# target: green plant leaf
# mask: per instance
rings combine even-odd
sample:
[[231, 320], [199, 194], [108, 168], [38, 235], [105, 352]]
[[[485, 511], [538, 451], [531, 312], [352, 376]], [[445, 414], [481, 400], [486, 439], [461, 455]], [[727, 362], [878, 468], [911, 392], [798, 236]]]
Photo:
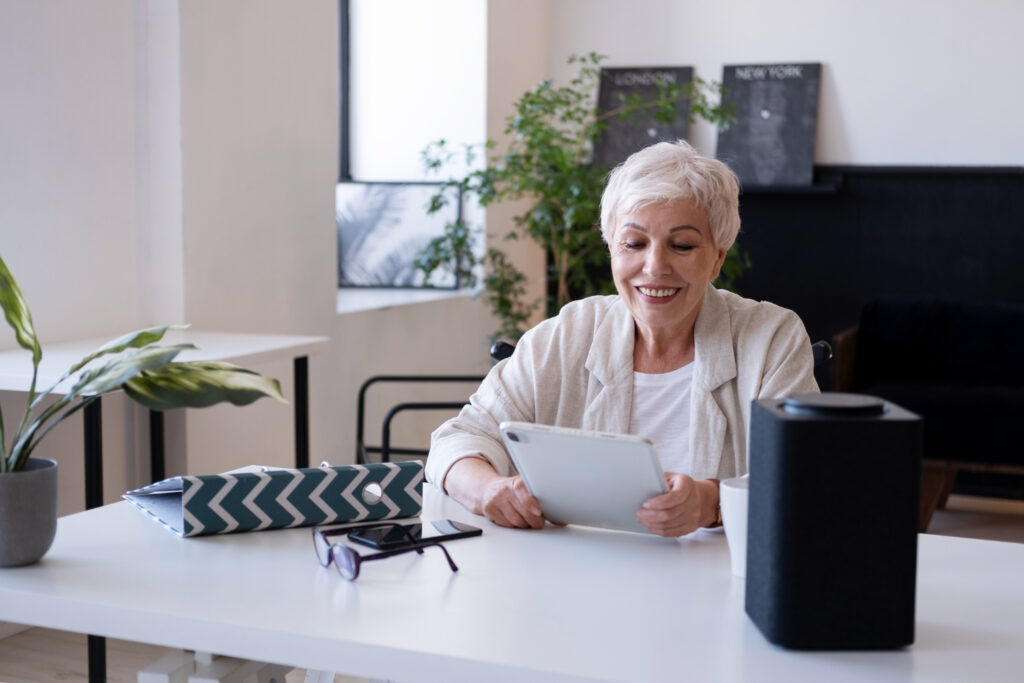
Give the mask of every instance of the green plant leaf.
[[[42, 355], [42, 351], [35, 332], [29, 307], [19, 286], [4, 261], [0, 257], [0, 305], [3, 309], [6, 319], [14, 331], [17, 343], [23, 348], [32, 352], [33, 370], [30, 386], [26, 399], [26, 409], [12, 440], [17, 443], [26, 428], [31, 414], [31, 408], [35, 399], [38, 368]], [[4, 451], [1, 443], [6, 443], [6, 435], [0, 426], [0, 452]], [[13, 444], [10, 462], [15, 464], [9, 469], [17, 469], [18, 459], [14, 457], [14, 449]]]
[[[62, 414], [57, 414], [77, 398], [95, 397], [119, 388], [129, 379], [146, 370], [158, 369], [168, 364], [181, 350], [195, 347], [189, 343], [165, 347], [152, 347], [126, 350], [123, 355], [98, 368], [88, 370], [81, 375], [68, 393], [47, 409], [16, 436], [16, 441], [9, 456], [13, 463], [13, 470], [20, 470], [39, 440], [54, 427], [79, 408], [81, 404]], [[35, 439], [36, 433], [51, 419], [55, 420]]]
[[[91, 362], [105, 355], [120, 353], [131, 348], [142, 348], [161, 340], [169, 329], [186, 329], [188, 325], [167, 325], [142, 329], [116, 338], [104, 344], [95, 351], [71, 366], [51, 387], [40, 393], [30, 407], [34, 408], [61, 383], [73, 374]], [[195, 348], [192, 344], [187, 345], [179, 345], [179, 348]]]
[[42, 353], [41, 348], [35, 333], [30, 311], [23, 294], [5, 262], [0, 257], [0, 304], [3, 308], [6, 320], [14, 330], [18, 344], [23, 348], [32, 352], [34, 365], [38, 366]]
[[[130, 348], [139, 348], [147, 346], [161, 340], [169, 329], [186, 329], [188, 325], [167, 325], [142, 329], [119, 337], [106, 343], [71, 367], [68, 371], [69, 376], [93, 360], [104, 355], [122, 352]], [[182, 348], [195, 348], [190, 345]]]
[[149, 347], [141, 349], [129, 349], [121, 356], [100, 367], [84, 372], [69, 392], [70, 397], [97, 395], [119, 388], [128, 380], [144, 371], [158, 369], [168, 364], [181, 350], [196, 348], [189, 343], [165, 347]]
[[172, 363], [158, 369], [145, 371], [125, 383], [123, 388], [129, 397], [146, 407], [155, 410], [166, 410], [184, 407], [205, 407], [222, 402], [228, 402], [238, 406], [244, 406], [264, 396], [268, 396], [287, 403], [277, 381], [231, 364], [213, 361], [193, 361], [195, 362]]

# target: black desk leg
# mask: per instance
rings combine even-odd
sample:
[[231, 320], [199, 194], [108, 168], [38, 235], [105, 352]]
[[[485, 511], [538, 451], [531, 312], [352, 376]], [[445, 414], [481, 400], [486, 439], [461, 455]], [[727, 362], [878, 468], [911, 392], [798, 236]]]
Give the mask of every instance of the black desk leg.
[[149, 436], [151, 472], [150, 477], [153, 483], [161, 481], [165, 478], [164, 422], [164, 415], [162, 411], [149, 410]]
[[308, 357], [302, 356], [294, 358], [295, 443], [296, 449], [295, 459], [297, 468], [304, 468], [309, 467], [309, 429], [308, 406]]
[[[91, 509], [103, 505], [102, 438], [102, 422], [101, 399], [97, 398], [84, 407], [85, 468], [86, 508]], [[90, 683], [103, 683], [106, 679], [106, 651], [105, 638], [98, 636], [88, 635], [88, 666]]]
[[85, 406], [84, 411], [85, 470], [85, 489], [86, 509], [92, 509], [103, 505], [103, 493], [101, 403], [101, 399], [97, 398]]
[[89, 683], [105, 683], [106, 679], [106, 645], [104, 637], [88, 635], [88, 679]]

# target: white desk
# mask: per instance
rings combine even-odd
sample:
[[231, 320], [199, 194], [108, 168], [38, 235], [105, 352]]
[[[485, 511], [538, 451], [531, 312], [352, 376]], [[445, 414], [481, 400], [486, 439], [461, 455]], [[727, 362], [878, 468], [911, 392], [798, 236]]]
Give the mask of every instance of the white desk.
[[[295, 390], [294, 397], [297, 466], [308, 466], [308, 373], [307, 356], [328, 342], [326, 337], [207, 332], [188, 330], [170, 330], [160, 343], [165, 345], [191, 343], [198, 349], [181, 351], [176, 361], [212, 360], [229, 362], [243, 366], [290, 357], [294, 359]], [[35, 390], [43, 391], [59, 380], [68, 368], [111, 339], [99, 338], [44, 346]], [[84, 409], [87, 509], [102, 505], [101, 401], [96, 401]], [[30, 388], [32, 368], [30, 351], [18, 349], [0, 352], [0, 390], [27, 392]], [[163, 458], [162, 413], [150, 410], [150, 448], [152, 480], [164, 479]], [[66, 395], [75, 381], [73, 377], [57, 387], [53, 393]]]
[[573, 527], [548, 527], [539, 532], [500, 529], [426, 487], [425, 518], [451, 517], [484, 526], [484, 536], [446, 544], [461, 570], [453, 575], [436, 549], [365, 564], [357, 582], [347, 582], [315, 561], [309, 528], [179, 540], [125, 502], [61, 518], [54, 547], [38, 566], [0, 571], [0, 619], [302, 667], [405, 681], [562, 681], [585, 680], [678, 681], [1018, 681], [1024, 670], [1024, 545], [924, 535], [920, 537], [916, 644], [903, 651], [818, 653], [785, 651], [769, 644], [743, 612], [743, 583], [731, 577], [724, 535], [702, 531], [681, 541]]

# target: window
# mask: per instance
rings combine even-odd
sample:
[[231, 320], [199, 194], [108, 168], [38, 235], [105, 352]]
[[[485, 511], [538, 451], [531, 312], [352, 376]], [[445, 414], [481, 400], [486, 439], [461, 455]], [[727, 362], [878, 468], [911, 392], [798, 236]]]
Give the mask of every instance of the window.
[[[486, 3], [470, 0], [340, 0], [340, 136], [338, 204], [339, 234], [339, 286], [421, 287], [424, 283], [408, 279], [409, 265], [394, 261], [413, 258], [438, 229], [438, 221], [426, 217], [427, 182], [440, 179], [425, 172], [420, 153], [429, 143], [442, 139], [453, 145], [476, 144], [486, 139]], [[371, 254], [367, 240], [400, 244], [391, 261], [377, 254], [379, 280], [371, 277], [356, 284], [351, 275], [358, 270], [376, 270], [352, 249], [361, 243], [364, 255]], [[388, 198], [394, 200], [373, 231], [364, 224], [353, 234], [352, 211], [359, 196], [364, 210]], [[456, 286], [450, 282], [431, 282], [435, 286]], [[453, 174], [466, 169], [450, 169]]]

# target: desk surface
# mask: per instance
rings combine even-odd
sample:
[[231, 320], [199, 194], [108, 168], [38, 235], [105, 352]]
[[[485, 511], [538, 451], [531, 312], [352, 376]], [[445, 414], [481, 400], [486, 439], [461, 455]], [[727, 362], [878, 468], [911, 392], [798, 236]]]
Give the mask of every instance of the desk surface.
[[[169, 330], [160, 344], [167, 345], [182, 343], [193, 343], [198, 349], [182, 351], [175, 359], [180, 361], [209, 360], [225, 361], [243, 365], [307, 355], [328, 342], [327, 337], [213, 332], [188, 330]], [[67, 369], [111, 339], [97, 338], [44, 346], [37, 384], [37, 391], [45, 390], [60, 378]], [[17, 391], [28, 391], [31, 379], [32, 365], [30, 352], [19, 348], [0, 352], [0, 390]], [[54, 392], [60, 394], [70, 389], [71, 381], [67, 380]]]
[[309, 528], [178, 539], [124, 501], [61, 519], [54, 547], [38, 566], [0, 571], [0, 619], [297, 666], [405, 681], [695, 680], [700, 681], [910, 681], [1019, 680], [1024, 663], [1024, 545], [920, 535], [916, 643], [902, 652], [789, 652], [770, 645], [743, 612], [743, 582], [731, 576], [725, 539], [720, 532], [702, 531], [678, 541], [597, 529], [548, 527], [539, 532], [501, 529], [473, 515], [427, 486], [424, 517], [460, 519], [484, 527], [484, 536], [447, 543], [461, 571], [452, 575], [436, 550], [366, 564], [358, 581], [350, 583], [315, 562]]

